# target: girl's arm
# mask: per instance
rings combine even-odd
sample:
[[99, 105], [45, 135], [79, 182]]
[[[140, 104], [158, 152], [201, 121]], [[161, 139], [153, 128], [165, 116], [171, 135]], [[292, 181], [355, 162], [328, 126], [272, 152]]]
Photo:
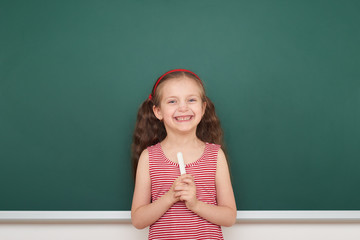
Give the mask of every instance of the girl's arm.
[[[131, 217], [132, 223], [137, 229], [142, 229], [150, 225], [158, 220], [174, 203], [178, 201], [178, 198], [176, 198], [172, 187], [168, 192], [154, 202], [151, 203], [151, 183], [149, 171], [149, 161], [148, 152], [146, 148], [140, 156], [137, 169], [135, 186], [132, 205], [131, 212]], [[174, 183], [177, 181], [176, 179]]]
[[215, 224], [223, 226], [231, 226], [235, 223], [236, 219], [236, 205], [233, 191], [231, 183], [229, 171], [227, 162], [224, 153], [220, 148], [218, 158], [216, 174], [216, 185], [217, 201], [218, 205], [211, 205], [200, 201], [196, 199], [196, 187], [194, 182], [192, 176], [188, 175], [182, 176], [181, 180], [187, 184], [187, 186], [181, 185], [177, 185], [175, 188], [176, 192], [176, 196], [180, 197], [180, 200], [184, 200], [188, 208], [192, 211], [197, 214], [201, 217]]

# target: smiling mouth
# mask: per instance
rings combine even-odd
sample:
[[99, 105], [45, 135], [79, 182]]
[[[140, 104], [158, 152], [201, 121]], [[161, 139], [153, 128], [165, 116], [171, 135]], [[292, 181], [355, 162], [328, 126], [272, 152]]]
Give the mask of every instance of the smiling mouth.
[[178, 116], [180, 117], [176, 117], [174, 118], [178, 121], [188, 121], [192, 119], [194, 117], [192, 116]]

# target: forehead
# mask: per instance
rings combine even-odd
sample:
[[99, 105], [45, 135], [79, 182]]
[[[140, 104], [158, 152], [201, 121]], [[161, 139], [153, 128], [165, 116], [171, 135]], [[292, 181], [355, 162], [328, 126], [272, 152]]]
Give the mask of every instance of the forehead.
[[169, 79], [162, 85], [161, 89], [159, 89], [161, 92], [162, 97], [174, 96], [183, 95], [199, 95], [199, 97], [202, 93], [202, 88], [196, 80], [186, 77], [181, 77], [177, 78], [173, 78]]

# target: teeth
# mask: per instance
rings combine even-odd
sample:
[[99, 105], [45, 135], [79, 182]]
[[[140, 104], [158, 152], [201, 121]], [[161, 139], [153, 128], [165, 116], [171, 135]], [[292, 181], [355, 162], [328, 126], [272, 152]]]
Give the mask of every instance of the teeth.
[[178, 117], [175, 119], [182, 121], [186, 120], [190, 120], [191, 116], [186, 116], [188, 117]]

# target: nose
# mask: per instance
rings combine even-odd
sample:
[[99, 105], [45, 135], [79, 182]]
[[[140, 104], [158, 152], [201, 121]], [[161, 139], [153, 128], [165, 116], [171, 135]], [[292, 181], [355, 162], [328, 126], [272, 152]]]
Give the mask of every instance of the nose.
[[188, 107], [186, 101], [181, 101], [179, 105], [179, 111], [187, 111]]

